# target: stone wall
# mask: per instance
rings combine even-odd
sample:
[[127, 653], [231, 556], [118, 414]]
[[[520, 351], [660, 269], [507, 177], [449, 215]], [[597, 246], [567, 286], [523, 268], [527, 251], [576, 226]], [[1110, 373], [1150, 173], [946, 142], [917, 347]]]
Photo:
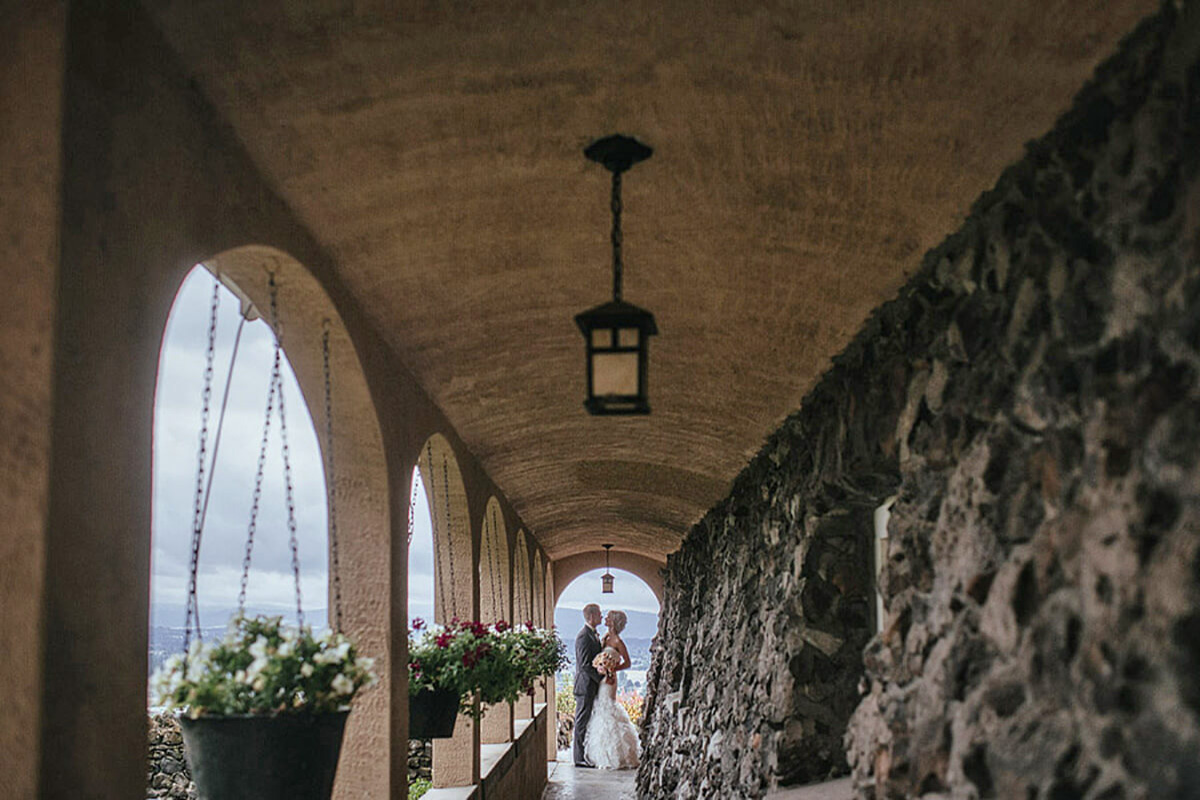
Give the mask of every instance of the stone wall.
[[432, 740], [409, 740], [408, 771], [408, 780], [410, 784], [418, 779], [432, 780], [433, 747]]
[[156, 714], [150, 716], [148, 729], [147, 798], [163, 798], [195, 800], [197, 793], [185, 757], [182, 734], [178, 719], [172, 714]]
[[[772, 785], [821, 781], [852, 766], [858, 797], [1155, 798], [1194, 796], [1200, 783], [1200, 284], [1200, 3], [1168, 3], [1127, 38], [1055, 127], [978, 202], [961, 230], [932, 252], [898, 298], [879, 309], [853, 342], [668, 562], [664, 607], [651, 668], [639, 787], [646, 798], [759, 797]], [[896, 494], [883, 586], [888, 610], [883, 635], [871, 639], [870, 510]]]

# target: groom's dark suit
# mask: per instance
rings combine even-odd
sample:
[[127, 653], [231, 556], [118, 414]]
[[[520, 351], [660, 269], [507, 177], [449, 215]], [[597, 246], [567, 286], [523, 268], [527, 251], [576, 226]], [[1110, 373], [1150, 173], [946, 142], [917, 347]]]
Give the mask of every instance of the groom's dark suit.
[[593, 659], [599, 654], [602, 649], [598, 633], [586, 624], [575, 640], [575, 656], [576, 672], [574, 686], [574, 693], [576, 704], [574, 731], [573, 758], [575, 765], [585, 764], [584, 747], [588, 725], [600, 684], [603, 678], [592, 664]]

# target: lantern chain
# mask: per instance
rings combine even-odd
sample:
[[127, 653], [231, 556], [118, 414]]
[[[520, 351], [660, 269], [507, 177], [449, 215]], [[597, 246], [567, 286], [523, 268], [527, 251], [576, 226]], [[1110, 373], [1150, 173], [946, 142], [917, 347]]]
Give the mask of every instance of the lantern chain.
[[613, 251], [613, 289], [614, 301], [621, 301], [623, 290], [622, 234], [621, 225], [622, 202], [621, 197], [621, 170], [613, 169], [612, 176], [611, 208], [613, 217], [611, 236]]
[[207, 453], [208, 423], [210, 412], [214, 366], [216, 332], [220, 299], [220, 282], [214, 282], [207, 339], [206, 364], [203, 379], [201, 421], [197, 460], [197, 479], [194, 500], [194, 508], [190, 555], [187, 607], [185, 614], [184, 649], [185, 656], [184, 667], [186, 671], [186, 655], [190, 646], [190, 637], [194, 620], [196, 634], [198, 639], [202, 636], [199, 615], [197, 592], [198, 561], [203, 523], [204, 487], [205, 466]]
[[[342, 605], [336, 505], [335, 473], [330, 345], [330, 323], [326, 320], [322, 342], [325, 403], [327, 464], [327, 482], [330, 552], [330, 569], [333, 592], [334, 618], [334, 632], [342, 632]], [[411, 508], [410, 510], [410, 541], [411, 539]]]

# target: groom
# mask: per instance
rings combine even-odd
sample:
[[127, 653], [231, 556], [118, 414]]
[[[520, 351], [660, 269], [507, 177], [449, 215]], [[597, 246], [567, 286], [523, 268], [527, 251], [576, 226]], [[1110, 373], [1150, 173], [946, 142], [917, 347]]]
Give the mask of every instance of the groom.
[[573, 758], [576, 767], [594, 767], [586, 759], [584, 749], [588, 726], [600, 684], [603, 678], [596, 668], [592, 666], [592, 662], [602, 649], [597, 628], [602, 619], [600, 606], [593, 603], [585, 606], [583, 610], [585, 625], [578, 635], [575, 642], [575, 654], [576, 674], [574, 684], [574, 692], [576, 707], [574, 729]]

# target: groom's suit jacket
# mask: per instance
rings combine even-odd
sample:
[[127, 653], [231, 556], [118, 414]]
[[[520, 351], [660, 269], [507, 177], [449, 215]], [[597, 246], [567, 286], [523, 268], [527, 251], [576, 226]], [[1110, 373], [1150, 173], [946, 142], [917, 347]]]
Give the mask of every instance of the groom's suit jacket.
[[603, 679], [592, 663], [593, 659], [599, 654], [602, 649], [598, 633], [589, 626], [585, 625], [578, 635], [575, 641], [575, 658], [576, 668], [574, 690], [575, 695], [584, 696], [595, 693]]

